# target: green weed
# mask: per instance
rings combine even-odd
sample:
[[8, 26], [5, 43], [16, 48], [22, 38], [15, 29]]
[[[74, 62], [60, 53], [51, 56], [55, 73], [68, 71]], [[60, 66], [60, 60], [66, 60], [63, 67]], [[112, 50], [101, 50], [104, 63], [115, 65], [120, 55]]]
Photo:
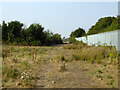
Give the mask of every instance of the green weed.
[[107, 82], [107, 85], [113, 85], [114, 84], [114, 80], [109, 80], [111, 81]]
[[112, 79], [114, 77], [107, 75], [107, 79]]
[[104, 72], [100, 70], [96, 71], [99, 73], [103, 73]]
[[21, 65], [28, 65], [28, 61], [23, 61], [22, 60]]
[[6, 78], [17, 78], [19, 75], [19, 73], [17, 69], [15, 68], [11, 68], [6, 66], [4, 67], [3, 68], [2, 72], [3, 70], [2, 74], [3, 72], [3, 76], [6, 76]]

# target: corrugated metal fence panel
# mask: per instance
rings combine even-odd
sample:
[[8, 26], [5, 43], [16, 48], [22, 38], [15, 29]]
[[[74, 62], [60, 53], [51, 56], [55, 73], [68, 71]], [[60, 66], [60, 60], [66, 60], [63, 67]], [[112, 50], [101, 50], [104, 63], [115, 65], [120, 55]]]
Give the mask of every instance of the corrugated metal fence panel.
[[117, 40], [118, 33], [114, 32], [113, 32], [111, 36], [112, 37], [111, 40], [111, 44], [112, 46], [116, 46], [117, 48], [117, 43], [116, 38]]
[[94, 44], [95, 44], [99, 43], [97, 41], [98, 37], [96, 33], [94, 36]]
[[94, 45], [92, 44], [99, 45], [109, 45], [116, 46], [117, 50], [119, 50], [120, 52], [120, 30], [116, 30], [116, 31], [105, 32], [103, 33], [91, 35], [87, 36], [87, 38], [85, 37], [76, 38], [76, 40], [81, 41], [85, 42], [83, 43], [88, 43], [88, 45]]
[[120, 30], [118, 30], [118, 51], [120, 51]]
[[118, 31], [114, 31], [112, 34], [112, 38], [111, 39], [112, 43], [111, 44], [112, 46], [116, 46], [117, 50], [118, 48]]
[[97, 33], [98, 38], [97, 36], [97, 42], [98, 46], [100, 44], [101, 45], [100, 41], [101, 43], [101, 39], [102, 35], [100, 34], [98, 35]]
[[88, 37], [88, 45], [92, 45], [93, 43], [93, 35], [89, 36]]
[[102, 36], [102, 44], [103, 46], [106, 42], [106, 33], [103, 33]]
[[111, 45], [111, 37], [112, 39], [111, 34], [113, 33], [109, 32], [107, 33], [106, 34], [106, 43], [107, 45]]

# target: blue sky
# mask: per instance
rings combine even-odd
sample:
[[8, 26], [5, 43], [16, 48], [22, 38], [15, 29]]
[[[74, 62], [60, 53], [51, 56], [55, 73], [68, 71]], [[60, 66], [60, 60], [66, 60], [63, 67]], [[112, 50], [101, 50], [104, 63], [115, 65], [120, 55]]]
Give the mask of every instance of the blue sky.
[[[4, 2], [6, 3], [2, 3], [2, 21], [4, 20], [7, 22], [17, 20], [25, 24], [26, 27], [33, 23], [38, 23], [45, 27], [45, 30], [49, 30], [55, 33], [58, 33], [62, 35], [62, 36], [69, 37], [69, 36], [71, 32], [79, 27], [80, 27], [86, 30], [86, 32], [87, 32], [89, 28], [97, 22], [99, 18], [104, 17], [110, 16], [114, 16], [116, 17], [118, 13], [118, 3], [116, 2], [33, 2], [35, 3], [31, 2], [8, 2], [10, 3]], [[0, 23], [2, 23], [1, 21]]]

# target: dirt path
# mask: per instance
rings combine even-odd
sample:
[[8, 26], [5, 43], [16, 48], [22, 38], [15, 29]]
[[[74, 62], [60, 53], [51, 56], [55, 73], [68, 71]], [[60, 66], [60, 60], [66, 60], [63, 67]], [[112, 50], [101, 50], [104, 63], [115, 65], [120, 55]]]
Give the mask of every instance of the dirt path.
[[37, 82], [37, 87], [39, 88], [43, 87], [48, 88], [55, 88], [53, 87], [57, 88], [64, 87], [62, 88], [78, 87], [91, 87], [91, 86], [93, 82], [90, 78], [92, 77], [88, 75], [87, 75], [83, 69], [84, 68], [78, 67], [80, 65], [75, 62], [71, 63], [67, 63], [66, 67], [68, 71], [63, 72], [59, 72], [58, 67], [58, 66], [55, 62], [55, 64], [48, 61], [46, 61], [46, 63], [45, 61], [41, 67], [40, 66], [39, 75], [39, 80]]
[[[52, 49], [50, 51], [44, 62], [42, 62], [39, 68], [38, 74], [39, 80], [38, 78], [36, 87], [39, 88], [90, 88], [103, 87], [102, 85], [103, 85], [102, 83], [98, 81], [98, 82], [94, 80], [94, 75], [95, 75], [97, 70], [102, 67], [100, 66], [95, 65], [97, 64], [90, 64], [84, 61], [76, 61], [66, 62], [66, 67], [67, 71], [63, 72], [61, 72], [57, 69], [59, 68], [59, 64], [56, 62], [51, 62], [51, 60], [54, 56], [55, 55], [60, 54], [60, 52], [64, 51], [62, 50], [62, 46], [58, 46], [60, 47], [55, 47]], [[67, 54], [67, 52], [63, 52], [65, 53], [61, 53], [63, 54]], [[107, 85], [104, 85], [104, 87], [108, 87]], [[102, 82], [104, 82], [103, 80]]]

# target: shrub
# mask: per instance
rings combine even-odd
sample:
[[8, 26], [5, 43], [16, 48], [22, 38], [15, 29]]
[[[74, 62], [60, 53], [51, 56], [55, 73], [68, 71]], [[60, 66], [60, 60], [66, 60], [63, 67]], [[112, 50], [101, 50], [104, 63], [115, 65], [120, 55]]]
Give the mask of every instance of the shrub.
[[35, 41], [30, 42], [30, 45], [34, 46], [38, 46], [42, 45], [41, 41], [33, 40]]

